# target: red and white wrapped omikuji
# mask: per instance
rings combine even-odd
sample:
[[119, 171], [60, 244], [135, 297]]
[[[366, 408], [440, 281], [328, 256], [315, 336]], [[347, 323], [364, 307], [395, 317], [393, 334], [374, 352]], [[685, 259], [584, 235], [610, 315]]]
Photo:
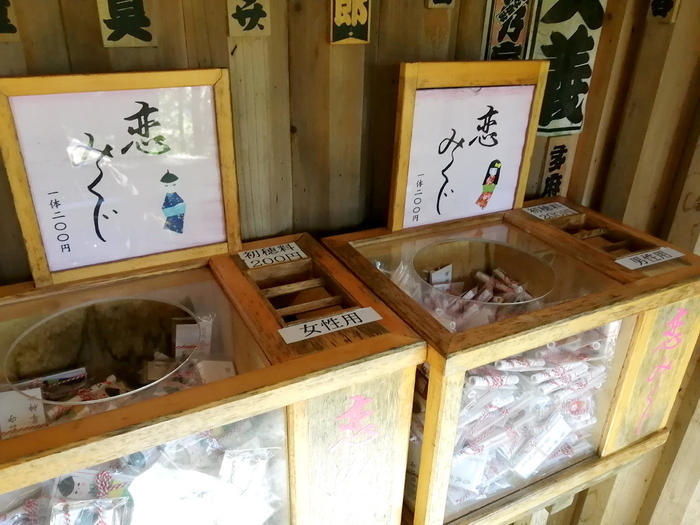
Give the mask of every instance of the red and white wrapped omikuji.
[[[620, 326], [620, 321], [563, 340], [554, 342], [513, 357], [471, 370], [467, 373], [460, 412], [447, 501], [447, 514], [465, 510], [477, 502], [492, 499], [524, 485], [536, 478], [559, 469], [594, 452], [596, 443], [594, 432], [598, 420], [596, 398], [598, 391], [605, 382]], [[411, 447], [420, 446], [420, 436], [412, 435]]]

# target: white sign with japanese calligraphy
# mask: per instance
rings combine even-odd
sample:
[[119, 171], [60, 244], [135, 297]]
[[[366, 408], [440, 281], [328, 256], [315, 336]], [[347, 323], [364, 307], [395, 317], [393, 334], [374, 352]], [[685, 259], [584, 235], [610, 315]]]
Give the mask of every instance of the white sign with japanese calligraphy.
[[522, 208], [524, 211], [542, 220], [547, 220], [577, 214], [578, 212], [558, 202], [554, 202]]
[[512, 209], [514, 203], [534, 90], [534, 85], [470, 87], [438, 89], [421, 89], [416, 92], [403, 224], [406, 228]]
[[256, 268], [273, 264], [283, 263], [301, 259], [309, 258], [295, 242], [291, 242], [282, 244], [238, 252], [239, 257], [244, 261], [248, 268]]
[[549, 60], [549, 72], [541, 110], [538, 132], [542, 135], [563, 135], [581, 132], [585, 111], [585, 104], [590, 85], [601, 29], [605, 19], [605, 8], [608, 0], [538, 0], [532, 21], [526, 55], [527, 59], [542, 60]]
[[41, 235], [50, 270], [56, 271], [222, 242], [226, 240], [213, 92], [210, 86], [187, 87], [22, 96], [9, 97]]
[[381, 320], [382, 318], [372, 307], [366, 307], [317, 319], [305, 321], [294, 325], [285, 327], [278, 330], [284, 341], [288, 344], [323, 335], [345, 329]]
[[40, 400], [42, 397], [41, 388], [25, 389], [24, 394], [14, 390], [8, 391], [0, 392], [0, 437], [5, 438], [29, 429], [42, 426], [46, 423], [43, 404]]
[[644, 252], [617, 258], [614, 262], [631, 270], [635, 270], [685, 256], [683, 253], [668, 247], [662, 247]]

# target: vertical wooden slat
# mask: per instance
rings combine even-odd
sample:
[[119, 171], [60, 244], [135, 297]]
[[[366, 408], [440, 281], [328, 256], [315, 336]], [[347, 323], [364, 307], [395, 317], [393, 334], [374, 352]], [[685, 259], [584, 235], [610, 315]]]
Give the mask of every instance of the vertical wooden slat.
[[646, 2], [617, 0], [608, 0], [606, 8], [606, 15], [598, 43], [598, 49], [588, 97], [586, 102], [584, 126], [578, 141], [568, 194], [568, 198], [587, 206], [598, 206], [601, 196], [614, 145], [619, 129], [619, 120], [627, 93], [630, 71], [634, 62], [647, 6]]
[[272, 30], [270, 36], [230, 38], [230, 70], [236, 145], [237, 168], [242, 234], [245, 239], [260, 237], [291, 231], [292, 212], [291, 158], [289, 132], [289, 76], [287, 18], [286, 4], [282, 2], [271, 2]]
[[[455, 58], [458, 60], [480, 60], [486, 5], [486, 0], [463, 0], [459, 6], [459, 14], [457, 32]], [[525, 27], [523, 31], [528, 30]]]
[[363, 110], [362, 104], [364, 81], [364, 45], [344, 46], [331, 46], [328, 39], [329, 3], [312, 6], [296, 1], [290, 3], [289, 20], [290, 91], [294, 209], [294, 229], [298, 231], [310, 229], [331, 229], [358, 224], [364, 214], [360, 193], [361, 141]]
[[361, 167], [362, 149], [365, 45], [331, 46], [329, 90], [329, 130], [331, 137], [331, 147], [329, 151], [329, 208], [330, 214], [328, 227], [333, 228], [355, 226], [361, 223], [365, 215], [365, 204], [361, 194], [362, 180]]
[[226, 2], [217, 0], [182, 0], [183, 15], [185, 28], [188, 68], [207, 68], [212, 67], [227, 68], [229, 64], [229, 52], [227, 38], [228, 25], [227, 18]]
[[[31, 278], [29, 266], [23, 243], [21, 232], [3, 163], [0, 154], [0, 243], [2, 247], [0, 259], [0, 284], [26, 280]], [[26, 73], [26, 66], [21, 42], [2, 42], [0, 46], [0, 76], [14, 76]]]
[[693, 499], [697, 497], [697, 491], [700, 486], [698, 456], [695, 450], [700, 434], [698, 429], [700, 421], [700, 368], [697, 363], [700, 356], [700, 348], [696, 348], [693, 361], [688, 367], [679, 395], [675, 403], [669, 426], [670, 430], [669, 438], [662, 451], [646, 493], [639, 496], [640, 508], [636, 523], [640, 525], [655, 524], [697, 523], [700, 516], [696, 513], [693, 521], [692, 514], [698, 510], [693, 508]]
[[66, 42], [69, 55], [71, 73], [97, 73], [110, 72], [112, 68], [108, 51], [103, 45], [100, 29], [100, 20], [98, 14], [97, 3], [93, 0], [60, 0], [61, 14], [65, 30]]
[[[22, 39], [21, 43], [0, 43], [0, 74], [7, 76], [30, 74], [66, 73], [70, 70], [58, 0], [28, 0], [21, 2], [13, 2], [18, 27]], [[0, 173], [0, 239], [2, 244], [0, 268], [0, 282], [14, 282], [30, 278], [29, 265], [4, 166], [1, 166]]]
[[434, 349], [428, 348], [428, 357], [430, 368], [423, 440], [421, 448], [421, 465], [419, 473], [414, 513], [415, 519], [417, 525], [444, 523], [446, 504], [462, 393], [465, 377], [463, 373], [457, 372], [445, 376], [444, 364]]
[[425, 9], [423, 2], [411, 0], [382, 0], [379, 7], [378, 35], [370, 45], [377, 47], [369, 52], [372, 62], [368, 79], [371, 84], [371, 97], [369, 101], [370, 131], [372, 135], [371, 170], [372, 220], [380, 224], [386, 221], [394, 139], [394, 128], [396, 116], [396, 102], [399, 66], [400, 62], [452, 60], [455, 55], [460, 2], [455, 2], [455, 7], [450, 9]]
[[25, 0], [20, 2], [13, 2], [21, 34], [27, 69], [29, 75], [69, 73], [70, 67], [59, 2], [58, 0]]
[[[700, 106], [697, 106], [695, 114], [694, 123], [690, 132], [687, 137], [685, 149], [678, 173], [678, 179], [674, 184], [672, 196], [669, 203], [664, 230], [664, 238], [673, 243], [689, 251], [700, 253]], [[675, 213], [670, 213], [675, 207]]]
[[696, 85], [696, 69], [700, 43], [697, 37], [697, 21], [700, 17], [700, 2], [681, 2], [679, 15], [675, 24], [666, 24], [647, 19], [638, 59], [632, 79], [602, 203], [603, 212], [634, 227], [654, 233], [661, 222], [683, 146], [683, 137], [691, 123], [694, 106], [697, 102]]

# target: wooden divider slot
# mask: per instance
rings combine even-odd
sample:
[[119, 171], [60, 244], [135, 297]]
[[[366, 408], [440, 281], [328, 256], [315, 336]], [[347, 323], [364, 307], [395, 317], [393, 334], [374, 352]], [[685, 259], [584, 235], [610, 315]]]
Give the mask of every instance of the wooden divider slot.
[[297, 282], [268, 288], [262, 290], [262, 295], [267, 298], [270, 298], [285, 295], [317, 287], [324, 287], [324, 278], [314, 278], [306, 280]]
[[358, 306], [322, 267], [311, 258], [299, 260], [246, 270], [248, 274], [257, 285], [262, 295], [271, 305], [281, 323], [286, 326], [307, 319], [311, 319], [332, 314]]

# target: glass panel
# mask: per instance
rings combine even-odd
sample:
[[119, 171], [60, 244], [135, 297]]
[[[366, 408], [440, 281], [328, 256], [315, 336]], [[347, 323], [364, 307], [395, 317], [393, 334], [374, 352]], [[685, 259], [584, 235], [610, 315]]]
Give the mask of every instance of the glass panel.
[[143, 280], [138, 297], [123, 296], [113, 287], [106, 287], [104, 298], [98, 300], [79, 294], [38, 299], [0, 309], [7, 320], [0, 324], [0, 406], [0, 438], [7, 438], [47, 425], [65, 422], [150, 397], [163, 395], [233, 375], [230, 322], [232, 310], [216, 283], [205, 270], [192, 273], [182, 272], [182, 284], [173, 286], [172, 279]]
[[268, 525], [289, 523], [289, 499], [286, 424], [284, 409], [280, 409], [205, 432], [176, 440], [102, 464], [61, 476], [50, 481], [0, 496], [0, 525], [85, 525], [222, 524], [237, 523]]
[[475, 226], [459, 232], [449, 231], [441, 233], [427, 232], [353, 243], [354, 247], [420, 305], [451, 331], [456, 332], [497, 321], [525, 312], [535, 310], [602, 290], [616, 282], [517, 228], [504, 223], [490, 223], [480, 226]]
[[[451, 470], [445, 518], [452, 519], [595, 453], [635, 320], [631, 318], [624, 321], [617, 321], [466, 372]], [[409, 458], [408, 487], [414, 486], [419, 462], [425, 410], [419, 391], [415, 397], [418, 401], [412, 424]]]

